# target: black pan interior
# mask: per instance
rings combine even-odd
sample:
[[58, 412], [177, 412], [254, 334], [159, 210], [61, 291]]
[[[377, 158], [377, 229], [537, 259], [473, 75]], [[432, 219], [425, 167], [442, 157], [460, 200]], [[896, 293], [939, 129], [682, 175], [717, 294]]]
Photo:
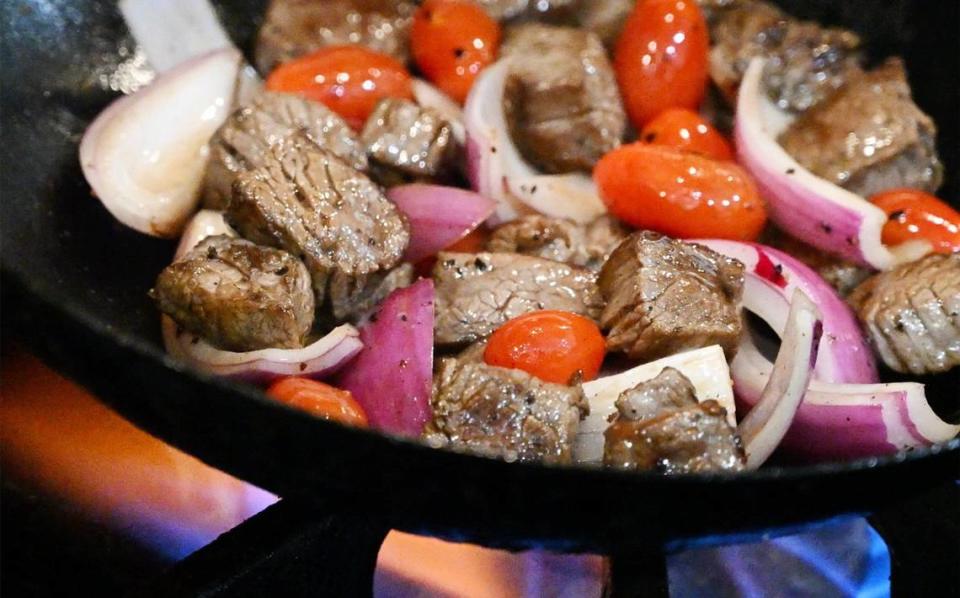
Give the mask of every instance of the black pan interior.
[[[76, 146], [87, 123], [118, 93], [110, 88], [111, 75], [131, 61], [135, 50], [112, 0], [6, 0], [0, 7], [0, 17], [6, 29], [2, 42], [2, 237], [4, 326], [141, 427], [212, 464], [286, 496], [309, 498], [337, 492], [386, 519], [395, 527], [516, 548], [539, 544], [572, 550], [604, 550], [696, 535], [793, 524], [838, 513], [871, 509], [957, 475], [960, 442], [913, 455], [816, 466], [771, 468], [744, 476], [674, 478], [508, 464], [426, 449], [418, 445], [331, 425], [264, 401], [255, 390], [185, 370], [165, 357], [160, 344], [158, 318], [145, 293], [172, 253], [173, 243], [143, 236], [118, 225], [90, 194], [77, 163]], [[960, 70], [957, 2], [863, 0], [854, 2], [783, 1], [794, 13], [854, 27], [869, 41], [874, 58], [893, 53], [905, 55], [918, 103], [933, 115], [940, 128], [939, 145], [949, 176], [942, 196], [960, 203], [958, 115]], [[222, 18], [239, 46], [248, 51], [265, 3], [249, 0], [218, 3]], [[940, 406], [956, 405], [957, 379], [941, 380], [932, 394]]]

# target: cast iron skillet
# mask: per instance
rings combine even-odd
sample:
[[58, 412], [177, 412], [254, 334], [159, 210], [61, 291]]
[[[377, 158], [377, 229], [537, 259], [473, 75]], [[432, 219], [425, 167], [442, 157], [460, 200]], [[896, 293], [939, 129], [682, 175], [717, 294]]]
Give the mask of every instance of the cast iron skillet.
[[[895, 457], [799, 467], [775, 467], [737, 476], [668, 477], [505, 463], [428, 449], [417, 444], [330, 424], [266, 401], [254, 388], [206, 376], [167, 359], [159, 340], [159, 317], [145, 293], [172, 255], [173, 243], [144, 237], [117, 224], [90, 194], [78, 167], [77, 144], [86, 124], [116, 93], [109, 90], [110, 76], [134, 49], [112, 0], [5, 0], [0, 15], [8, 27], [3, 43], [2, 198], [5, 326], [135, 424], [211, 464], [287, 497], [310, 500], [336, 494], [383, 517], [392, 527], [514, 548], [536, 545], [605, 552], [688, 537], [796, 524], [848, 512], [865, 512], [958, 476], [960, 442]], [[919, 103], [935, 117], [941, 131], [940, 147], [948, 168], [957, 166], [958, 48], [949, 23], [957, 23], [957, 3], [876, 1], [855, 3], [807, 2], [790, 7], [803, 15], [844, 21], [860, 30], [878, 52], [906, 55]], [[222, 17], [240, 47], [249, 49], [264, 3], [245, 0], [221, 5]], [[943, 384], [935, 398], [945, 404], [956, 398], [956, 385]], [[957, 178], [952, 175], [946, 194], [957, 201]]]

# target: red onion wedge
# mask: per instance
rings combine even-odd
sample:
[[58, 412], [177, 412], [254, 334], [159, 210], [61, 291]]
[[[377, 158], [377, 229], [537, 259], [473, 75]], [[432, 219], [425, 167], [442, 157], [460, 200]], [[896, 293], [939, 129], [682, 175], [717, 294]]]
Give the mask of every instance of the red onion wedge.
[[87, 130], [80, 145], [80, 160], [84, 174], [94, 193], [108, 210], [123, 224], [147, 234], [163, 237], [176, 237], [195, 209], [207, 159], [207, 142], [227, 116], [233, 98], [242, 57], [236, 49], [222, 49], [191, 60], [161, 75], [152, 84], [114, 102], [100, 114]]
[[882, 210], [861, 197], [811, 173], [794, 160], [777, 142], [776, 138], [790, 123], [790, 117], [778, 110], [768, 98], [762, 86], [763, 58], [755, 58], [748, 67], [738, 93], [734, 136], [739, 163], [752, 174], [768, 204], [771, 220], [784, 231], [808, 244], [856, 263], [886, 271], [899, 263], [918, 259], [930, 250], [929, 244], [912, 242], [891, 248], [882, 245], [881, 234], [888, 217]]
[[423, 107], [433, 109], [451, 124], [454, 139], [462, 146], [466, 141], [466, 134], [463, 111], [457, 102], [440, 90], [425, 80], [417, 78], [412, 81], [412, 93], [417, 104]]
[[[265, 384], [277, 378], [287, 376], [303, 376], [317, 378], [334, 373], [353, 358], [362, 348], [359, 332], [351, 325], [339, 326], [320, 339], [301, 349], [267, 349], [245, 352], [234, 352], [218, 349], [192, 333], [182, 329], [168, 316], [164, 315], [162, 321], [163, 338], [167, 352], [173, 357], [205, 372]], [[237, 235], [226, 223], [221, 212], [200, 210], [185, 228], [174, 259], [179, 260], [202, 240], [209, 236], [225, 234], [232, 236]]]
[[455, 187], [421, 184], [411, 184], [389, 188], [386, 196], [405, 214], [410, 225], [410, 242], [404, 256], [405, 261], [416, 263], [425, 258], [430, 257], [464, 237], [490, 217], [496, 206], [493, 201], [476, 193]]
[[695, 241], [729, 257], [739, 260], [745, 267], [745, 282], [743, 296], [744, 308], [760, 317], [778, 334], [783, 334], [794, 294], [799, 289], [814, 302], [822, 313], [823, 335], [814, 373], [814, 379], [835, 383], [873, 383], [879, 380], [874, 356], [851, 309], [818, 274], [801, 262], [781, 251], [759, 244], [713, 239]]
[[338, 377], [337, 386], [349, 390], [365, 410], [371, 427], [384, 432], [418, 438], [432, 414], [430, 402], [432, 390], [434, 300], [433, 281], [423, 278], [411, 286], [397, 290], [385, 299], [375, 317], [360, 330], [364, 348], [353, 363]]
[[498, 202], [493, 224], [498, 224], [532, 212], [537, 212], [550, 216], [571, 219], [578, 222], [588, 222], [607, 211], [590, 176], [580, 173], [545, 175], [526, 162], [512, 141], [503, 108], [503, 96], [509, 69], [508, 60], [500, 60], [482, 71], [472, 87], [465, 104], [464, 115], [467, 138], [467, 172], [473, 189]]
[[[922, 384], [912, 382], [877, 384], [840, 384], [812, 380], [782, 444], [783, 450], [811, 461], [842, 460], [885, 455], [948, 441], [960, 434], [960, 425], [949, 424], [936, 415], [927, 402]], [[758, 350], [746, 334], [731, 367], [739, 407], [747, 409], [758, 403], [764, 387], [771, 374], [771, 364]]]
[[703, 401], [713, 399], [726, 409], [728, 421], [732, 427], [736, 425], [734, 397], [727, 362], [722, 349], [717, 345], [669, 356], [649, 363], [640, 365], [620, 373], [603, 377], [583, 384], [583, 389], [590, 405], [590, 413], [580, 424], [574, 447], [574, 458], [577, 463], [598, 465], [602, 463], [604, 447], [604, 432], [609, 425], [609, 417], [616, 411], [615, 402], [622, 392], [656, 376], [666, 367], [673, 367], [689, 378], [695, 389], [698, 400]]
[[822, 323], [817, 307], [803, 291], [796, 289], [793, 295], [780, 349], [770, 374], [755, 404], [738, 426], [737, 431], [743, 443], [748, 469], [755, 469], [765, 462], [781, 442], [791, 425], [810, 381], [821, 337]]

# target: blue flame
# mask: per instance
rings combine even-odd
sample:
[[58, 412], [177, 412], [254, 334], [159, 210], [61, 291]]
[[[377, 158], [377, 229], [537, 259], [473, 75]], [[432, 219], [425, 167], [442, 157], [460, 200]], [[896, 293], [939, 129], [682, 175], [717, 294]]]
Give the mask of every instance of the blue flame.
[[867, 524], [865, 518], [836, 519], [803, 533], [725, 546], [716, 544], [731, 541], [729, 537], [704, 538], [695, 543], [698, 547], [675, 554], [669, 558], [670, 591], [672, 597], [762, 598], [770, 596], [804, 596], [858, 598], [877, 598], [890, 596], [890, 556], [884, 540]]

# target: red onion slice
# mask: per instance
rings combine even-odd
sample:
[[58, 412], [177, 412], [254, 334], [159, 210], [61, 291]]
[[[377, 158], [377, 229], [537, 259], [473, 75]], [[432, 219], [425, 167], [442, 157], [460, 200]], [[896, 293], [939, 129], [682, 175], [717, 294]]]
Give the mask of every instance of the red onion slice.
[[[162, 332], [166, 350], [171, 356], [200, 370], [218, 375], [260, 383], [267, 383], [279, 377], [290, 376], [322, 377], [336, 372], [354, 357], [363, 347], [358, 331], [351, 325], [339, 326], [320, 339], [302, 349], [267, 349], [245, 352], [235, 352], [218, 349], [193, 333], [181, 329], [169, 316], [163, 315], [162, 320]], [[206, 237], [217, 235], [237, 236], [235, 232], [225, 221], [221, 212], [201, 209], [185, 228], [173, 261], [180, 259]]]
[[165, 347], [171, 356], [205, 372], [255, 383], [266, 384], [280, 377], [299, 376], [314, 378], [325, 377], [338, 371], [358, 354], [363, 347], [358, 331], [352, 325], [342, 325], [334, 329], [318, 340], [300, 349], [267, 349], [244, 352], [232, 352], [216, 348], [195, 334], [181, 329], [169, 316], [164, 315], [162, 324]]
[[430, 401], [432, 390], [434, 305], [434, 289], [432, 280], [422, 279], [413, 285], [395, 291], [385, 299], [376, 315], [360, 332], [364, 347], [353, 363], [338, 377], [337, 386], [350, 391], [366, 412], [371, 428], [402, 436], [419, 437], [432, 412]]
[[118, 99], [102, 112], [86, 131], [80, 146], [80, 161], [86, 179], [101, 202], [120, 222], [141, 232], [159, 237], [175, 237], [195, 210], [206, 164], [208, 140], [226, 118], [232, 102], [242, 58], [236, 49], [223, 49], [194, 59], [163, 74], [150, 85], [129, 96]]
[[794, 293], [799, 289], [814, 302], [822, 313], [823, 335], [814, 374], [814, 379], [834, 383], [873, 383], [879, 380], [874, 356], [851, 309], [818, 274], [801, 262], [781, 251], [759, 244], [710, 239], [694, 241], [742, 262], [745, 267], [745, 282], [743, 296], [744, 308], [758, 315], [778, 334], [783, 334]]
[[410, 225], [410, 242], [404, 256], [405, 261], [416, 263], [425, 258], [430, 257], [464, 237], [490, 217], [496, 206], [493, 201], [474, 192], [452, 187], [422, 184], [413, 184], [393, 187], [387, 191], [387, 197], [405, 214]]
[[465, 104], [464, 115], [467, 138], [467, 165], [468, 177], [474, 190], [495, 200], [498, 205], [492, 221], [497, 224], [514, 219], [520, 215], [536, 212], [555, 217], [571, 219], [578, 222], [588, 222], [607, 211], [591, 178], [585, 174], [544, 175], [526, 162], [512, 141], [503, 108], [503, 96], [509, 69], [508, 60], [500, 60], [482, 71], [472, 87]]
[[737, 431], [743, 443], [747, 459], [747, 468], [754, 469], [762, 465], [778, 446], [791, 425], [810, 381], [821, 336], [822, 322], [817, 307], [800, 289], [794, 291], [780, 349], [776, 361], [756, 403], [738, 426]]
[[781, 229], [811, 245], [856, 263], [886, 271], [901, 262], [917, 259], [931, 250], [928, 243], [907, 243], [891, 249], [883, 245], [880, 234], [888, 218], [883, 211], [861, 197], [811, 173], [794, 160], [776, 141], [777, 136], [789, 125], [790, 119], [769, 101], [762, 85], [763, 58], [755, 58], [749, 65], [739, 89], [735, 125], [735, 142], [739, 163], [752, 174], [768, 204], [770, 217]]
[[[960, 425], [949, 424], [936, 415], [927, 402], [922, 384], [912, 382], [879, 384], [839, 384], [812, 380], [781, 446], [786, 451], [812, 461], [839, 460], [885, 455], [948, 441], [960, 434]], [[772, 366], [746, 334], [731, 367], [738, 404], [741, 408], [748, 409], [757, 404], [765, 384], [770, 377]]]

